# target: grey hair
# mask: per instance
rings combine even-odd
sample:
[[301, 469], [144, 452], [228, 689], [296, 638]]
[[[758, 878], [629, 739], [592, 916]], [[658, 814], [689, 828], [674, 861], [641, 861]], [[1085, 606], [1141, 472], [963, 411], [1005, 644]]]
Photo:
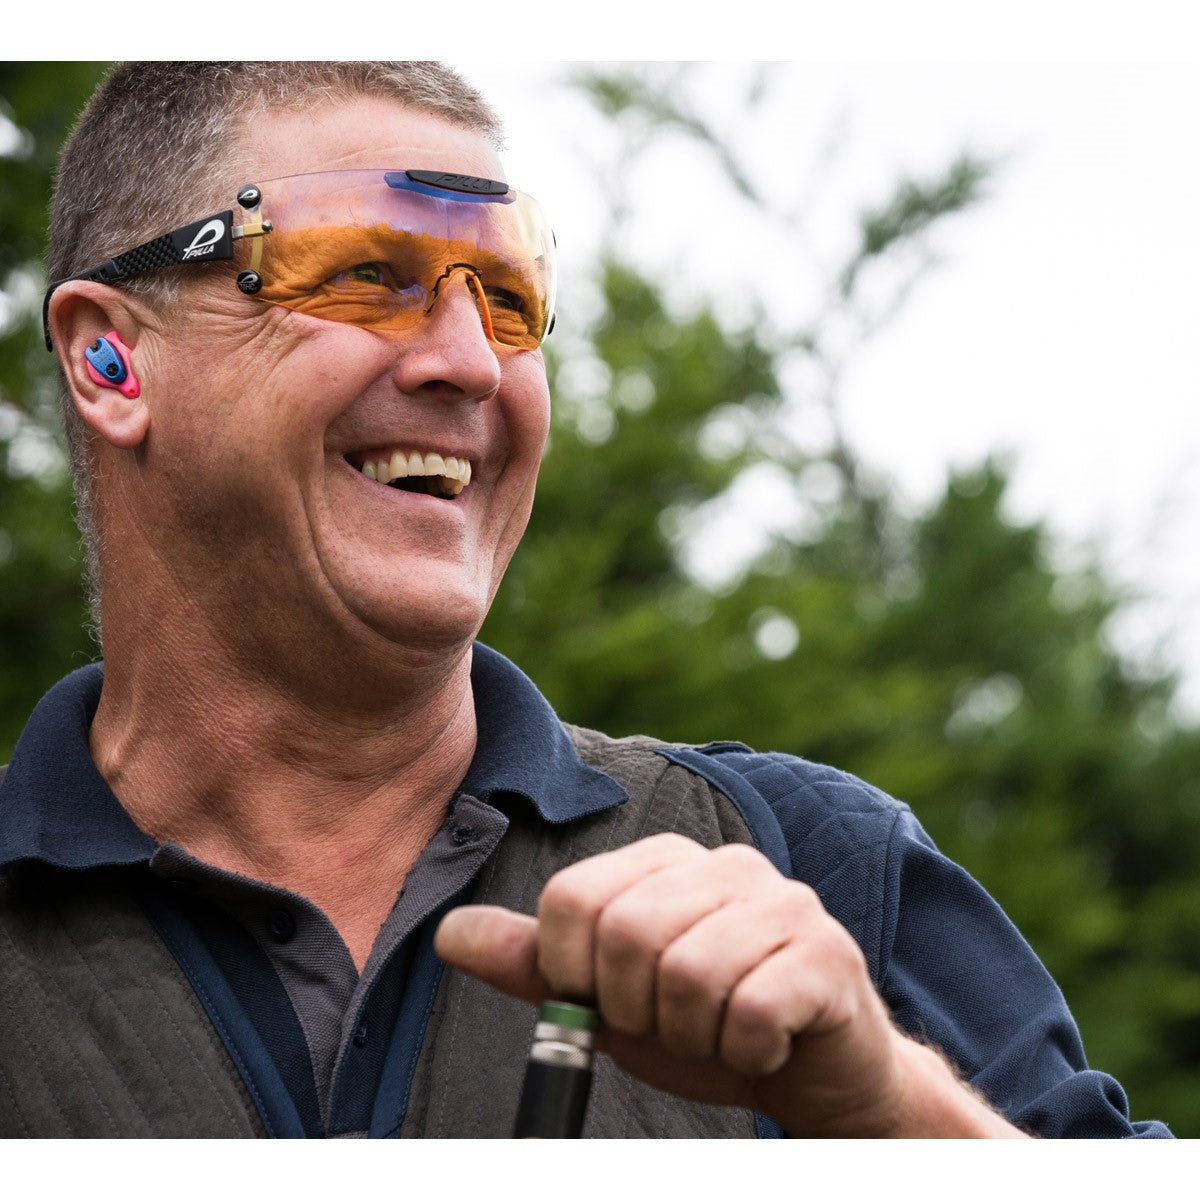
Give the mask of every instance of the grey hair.
[[[246, 180], [242, 129], [257, 115], [377, 95], [483, 135], [499, 150], [504, 132], [497, 116], [480, 94], [452, 69], [436, 62], [135, 62], [118, 64], [105, 77], [83, 111], [60, 157], [50, 216], [48, 278], [64, 279], [212, 211], [230, 206], [234, 190]], [[77, 521], [86, 556], [89, 611], [97, 640], [100, 628], [100, 533], [98, 529], [91, 432], [74, 408], [60, 365], [62, 411], [74, 485]], [[181, 267], [132, 279], [122, 287], [165, 307], [175, 303], [182, 283], [203, 268]]]

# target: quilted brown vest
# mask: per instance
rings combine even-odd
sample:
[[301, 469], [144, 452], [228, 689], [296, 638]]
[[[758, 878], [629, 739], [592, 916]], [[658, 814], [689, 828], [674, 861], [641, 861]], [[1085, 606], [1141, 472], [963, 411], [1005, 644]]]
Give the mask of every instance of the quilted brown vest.
[[[38, 887], [39, 868], [24, 868], [0, 888], [0, 1136], [262, 1137], [264, 1128], [244, 1083], [186, 979], [129, 893], [125, 869], [92, 873], [66, 884], [56, 871], [52, 893]], [[566, 825], [553, 827], [519, 805], [510, 812], [510, 827], [477, 881], [471, 900], [532, 913], [546, 880], [563, 865], [671, 829], [709, 847], [753, 840], [733, 804], [701, 778], [655, 754], [651, 738], [614, 739], [568, 727], [582, 759], [617, 779], [630, 793], [627, 804]], [[445, 970], [432, 1005], [399, 1133], [404, 1137], [508, 1137], [511, 1132], [534, 1019], [532, 1008], [456, 971]], [[755, 1137], [755, 1117], [745, 1110], [711, 1107], [677, 1099], [633, 1079], [600, 1055], [583, 1135], [591, 1137]]]
[[23, 866], [0, 886], [0, 1137], [264, 1137], [261, 1121], [239, 1074], [182, 972], [128, 891], [129, 869], [90, 872], [78, 879], [56, 870], [51, 880], [42, 868]]

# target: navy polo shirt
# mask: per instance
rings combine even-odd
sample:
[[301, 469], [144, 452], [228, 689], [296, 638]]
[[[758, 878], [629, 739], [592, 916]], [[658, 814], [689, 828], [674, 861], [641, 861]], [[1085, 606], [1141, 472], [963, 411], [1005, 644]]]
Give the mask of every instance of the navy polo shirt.
[[612, 778], [584, 764], [553, 711], [522, 672], [486, 646], [476, 645], [471, 668], [479, 731], [474, 759], [443, 823], [410, 870], [360, 976], [341, 937], [322, 911], [301, 895], [203, 863], [174, 843], [159, 844], [134, 823], [93, 764], [87, 739], [102, 689], [102, 665], [94, 664], [72, 673], [48, 692], [32, 714], [0, 786], [0, 867], [27, 859], [74, 872], [114, 865], [146, 866], [145, 901], [155, 927], [187, 975], [251, 1093], [269, 1134], [277, 1136], [344, 1137], [387, 1136], [403, 1121], [405, 1095], [443, 968], [431, 945], [440, 916], [462, 900], [509, 825], [502, 807], [516, 797], [532, 805], [544, 821], [557, 825], [625, 802], [626, 793]]
[[[201, 863], [177, 844], [158, 844], [134, 824], [92, 763], [87, 739], [103, 681], [99, 664], [81, 669], [57, 684], [35, 708], [0, 787], [0, 868], [26, 859], [71, 873], [118, 865], [142, 870], [139, 896], [159, 934], [192, 985], [272, 1136], [349, 1137], [396, 1135], [407, 1111], [408, 1093], [443, 970], [431, 943], [440, 916], [467, 896], [520, 802], [553, 827], [614, 808], [629, 799], [615, 779], [583, 762], [565, 728], [528, 678], [495, 652], [476, 644], [471, 668], [479, 734], [475, 758], [440, 827], [412, 868], [359, 976], [339, 935], [321, 911], [302, 896]], [[697, 775], [732, 801], [758, 846], [782, 871], [810, 883], [863, 949], [873, 976], [900, 1027], [937, 1045], [1016, 1123], [1049, 1136], [1169, 1137], [1159, 1121], [1130, 1122], [1126, 1099], [1115, 1079], [1089, 1068], [1063, 996], [1001, 910], [966, 872], [939, 854], [906, 807], [845, 773], [785, 755], [758, 754], [733, 743], [699, 748], [659, 746], [655, 753]], [[781, 1132], [759, 1120], [759, 1135]]]

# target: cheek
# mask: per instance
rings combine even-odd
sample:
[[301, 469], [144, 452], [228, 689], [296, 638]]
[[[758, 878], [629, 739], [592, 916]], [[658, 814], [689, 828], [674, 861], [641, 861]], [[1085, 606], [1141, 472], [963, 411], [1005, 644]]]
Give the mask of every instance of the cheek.
[[540, 352], [522, 357], [506, 380], [503, 404], [504, 419], [510, 444], [511, 500], [505, 511], [497, 514], [503, 521], [498, 540], [493, 583], [493, 593], [525, 530], [533, 504], [537, 477], [550, 425], [550, 400], [543, 361]]
[[349, 326], [289, 314], [292, 336], [242, 363], [241, 387], [263, 416], [279, 427], [298, 421], [323, 434], [324, 429], [380, 376], [388, 373], [389, 349], [381, 339]]
[[525, 461], [532, 460], [534, 468], [539, 464], [549, 431], [550, 417], [550, 400], [543, 359], [540, 352], [532, 352], [513, 363], [505, 391], [504, 410], [512, 441], [515, 456]]

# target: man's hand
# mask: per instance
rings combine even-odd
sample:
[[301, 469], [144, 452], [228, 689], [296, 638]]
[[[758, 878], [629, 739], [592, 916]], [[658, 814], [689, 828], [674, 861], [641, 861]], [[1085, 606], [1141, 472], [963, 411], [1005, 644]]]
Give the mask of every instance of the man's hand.
[[706, 1103], [746, 1107], [772, 1117], [796, 1136], [1017, 1136], [1017, 1132], [955, 1079], [941, 1057], [898, 1032], [872, 984], [863, 954], [847, 931], [826, 912], [812, 888], [784, 877], [759, 852], [737, 844], [709, 850], [677, 834], [662, 834], [574, 864], [551, 877], [541, 896], [536, 919], [495, 907], [467, 906], [449, 912], [438, 929], [435, 946], [442, 959], [534, 1004], [550, 996], [596, 1004], [605, 1023], [597, 1045], [631, 1074], [663, 1090]]

